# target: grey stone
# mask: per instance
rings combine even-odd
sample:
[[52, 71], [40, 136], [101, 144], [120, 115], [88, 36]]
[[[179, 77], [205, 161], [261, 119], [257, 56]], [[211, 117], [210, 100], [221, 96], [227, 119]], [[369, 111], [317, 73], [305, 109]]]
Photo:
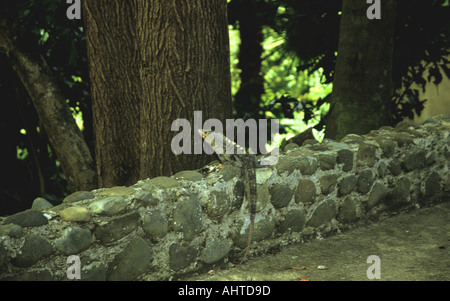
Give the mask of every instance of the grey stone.
[[267, 205], [270, 201], [270, 197], [269, 188], [267, 185], [263, 184], [261, 185], [257, 185], [257, 197], [256, 208], [256, 212], [259, 212], [265, 209]]
[[334, 168], [336, 164], [336, 156], [331, 154], [319, 154], [317, 157], [319, 162], [319, 166], [321, 170], [329, 170], [334, 169]]
[[293, 194], [292, 190], [290, 189], [288, 185], [279, 184], [275, 184], [270, 190], [271, 200], [272, 203], [275, 208], [282, 208], [288, 206], [288, 205], [292, 198]]
[[401, 163], [397, 159], [393, 159], [390, 164], [388, 168], [392, 175], [397, 176], [401, 174]]
[[137, 226], [139, 222], [140, 217], [137, 212], [134, 212], [115, 219], [108, 223], [104, 225], [100, 225], [95, 228], [94, 234], [97, 239], [103, 243], [110, 243], [116, 240], [118, 240], [124, 237], [133, 231]]
[[202, 211], [200, 203], [196, 196], [183, 197], [184, 196], [179, 199], [173, 212], [172, 227], [174, 231], [183, 233], [183, 239], [189, 241], [193, 239], [202, 228]]
[[444, 191], [448, 192], [449, 190], [450, 192], [450, 176], [449, 174], [444, 182]]
[[121, 196], [111, 196], [104, 199], [96, 201], [92, 203], [88, 206], [89, 210], [96, 214], [102, 214], [110, 216], [112, 216], [122, 212], [126, 210], [127, 206], [127, 201]]
[[373, 186], [372, 190], [369, 195], [367, 204], [369, 209], [373, 208], [376, 205], [384, 200], [388, 194], [389, 190], [386, 186], [380, 183], [375, 183]]
[[381, 138], [376, 140], [382, 150], [384, 157], [389, 158], [395, 153], [395, 150], [397, 146], [397, 144], [395, 141], [391, 140], [386, 140]]
[[135, 190], [131, 187], [119, 186], [114, 186], [112, 187], [103, 189], [101, 193], [103, 195], [109, 197], [115, 196], [115, 197], [119, 196], [122, 197], [126, 197], [134, 193]]
[[376, 161], [376, 148], [374, 145], [368, 144], [364, 143], [366, 144], [361, 144], [358, 148], [357, 154], [356, 156], [359, 163], [370, 167], [374, 166], [374, 165]]
[[55, 280], [50, 270], [46, 268], [37, 270], [29, 271], [28, 271], [24, 273], [21, 279], [21, 281], [53, 281]]
[[299, 148], [299, 145], [295, 143], [291, 143], [287, 144], [284, 148], [285, 153], [286, 152], [293, 149]]
[[329, 174], [331, 175], [325, 175], [321, 177], [320, 177], [319, 181], [321, 189], [321, 191], [323, 195], [327, 195], [334, 190], [334, 189], [336, 185], [338, 176], [334, 174]]
[[88, 199], [92, 199], [96, 196], [94, 194], [88, 191], [77, 191], [64, 198], [63, 203], [71, 203], [81, 201]]
[[330, 199], [321, 202], [314, 208], [312, 209], [312, 213], [310, 218], [307, 222], [307, 226], [313, 227], [317, 227], [330, 221], [331, 219], [335, 217], [336, 213], [336, 206], [334, 200]]
[[364, 141], [362, 140], [340, 140], [342, 141], [346, 143], [346, 144], [350, 144], [350, 145], [354, 144], [359, 145], [364, 144]]
[[300, 179], [296, 190], [295, 193], [295, 202], [298, 203], [300, 202], [307, 203], [313, 202], [316, 196], [316, 188], [314, 183], [310, 180], [304, 179]]
[[141, 187], [142, 190], [149, 191], [153, 192], [160, 189], [161, 188], [159, 188], [152, 184], [146, 183], [148, 184], [143, 184]]
[[394, 209], [399, 207], [403, 205], [408, 202], [409, 194], [410, 196], [410, 191], [411, 183], [409, 179], [405, 177], [398, 179], [391, 191], [389, 192], [387, 198], [386, 196], [385, 202], [389, 207]]
[[337, 163], [339, 164], [343, 164], [342, 169], [342, 171], [346, 172], [350, 171], [353, 167], [353, 161], [354, 155], [352, 151], [347, 149], [342, 149], [337, 152]]
[[298, 209], [294, 209], [287, 212], [283, 220], [278, 228], [278, 232], [283, 233], [301, 232], [303, 230], [305, 222], [305, 215], [303, 211]]
[[39, 226], [48, 224], [48, 221], [46, 217], [41, 212], [33, 210], [25, 210], [27, 211], [20, 212], [5, 218], [4, 223], [5, 224], [15, 224], [19, 225], [23, 227], [28, 227]]
[[290, 160], [283, 158], [284, 159], [280, 159], [276, 166], [277, 171], [278, 175], [283, 175], [281, 174], [287, 173], [287, 176], [289, 176], [295, 169], [296, 164]]
[[187, 246], [181, 245], [177, 243], [172, 243], [169, 248], [169, 267], [175, 271], [179, 271], [189, 266], [194, 261], [197, 256], [198, 252], [198, 248], [191, 246]]
[[22, 237], [24, 232], [22, 227], [20, 225], [14, 224], [8, 224], [6, 225], [0, 225], [0, 237], [6, 235], [10, 237], [17, 238]]
[[206, 263], [207, 264], [212, 264], [220, 260], [226, 256], [230, 251], [231, 250], [232, 242], [228, 240], [209, 240], [206, 246], [201, 253], [200, 258], [200, 260]]
[[439, 124], [439, 123], [436, 119], [432, 118], [429, 118], [422, 123], [424, 124]]
[[25, 241], [23, 245], [20, 249], [21, 253], [17, 255], [17, 257], [11, 259], [11, 263], [15, 266], [20, 267], [27, 267], [31, 266], [40, 260], [52, 254], [53, 252], [53, 248], [49, 242], [45, 239], [38, 235], [33, 234], [29, 234], [29, 235], [25, 237]]
[[358, 177], [358, 181], [357, 185], [359, 193], [365, 194], [369, 192], [373, 184], [375, 179], [375, 175], [373, 171], [369, 169], [368, 169], [361, 172]]
[[436, 152], [434, 151], [432, 151], [428, 153], [425, 160], [425, 164], [426, 166], [430, 166], [436, 162]]
[[75, 228], [67, 228], [64, 232], [63, 236], [55, 241], [55, 247], [61, 252], [66, 255], [75, 255], [85, 250], [89, 247], [93, 240], [93, 238], [90, 229], [84, 229], [73, 227]]
[[344, 223], [351, 223], [357, 220], [358, 219], [356, 202], [355, 201], [352, 197], [348, 196], [347, 196], [342, 202], [339, 207], [339, 211], [337, 217], [338, 220]]
[[0, 276], [4, 266], [6, 265], [8, 256], [7, 250], [0, 244]]
[[86, 222], [90, 221], [90, 217], [91, 217], [89, 210], [83, 207], [79, 206], [72, 206], [74, 207], [69, 207], [64, 209], [59, 212], [60, 217], [64, 220], [66, 221], [85, 222]]
[[242, 173], [240, 168], [236, 166], [232, 165], [227, 165], [226, 167], [221, 169], [220, 172], [220, 174], [222, 178], [224, 181], [228, 181], [235, 177], [241, 177]]
[[440, 131], [436, 125], [437, 124], [425, 124], [422, 128], [426, 133], [426, 135], [431, 136], [439, 137], [440, 133]]
[[162, 188], [171, 188], [180, 186], [180, 182], [172, 178], [164, 176], [161, 176], [153, 178], [147, 182], [149, 184]]
[[154, 206], [158, 204], [158, 199], [154, 197], [152, 193], [148, 191], [142, 190], [140, 190], [133, 196], [132, 201], [136, 201], [144, 205], [145, 206]]
[[400, 131], [405, 129], [412, 128], [417, 128], [420, 126], [413, 121], [408, 119], [406, 120], [400, 121], [395, 127], [395, 129]]
[[[266, 217], [262, 218], [256, 222], [255, 220], [253, 239], [256, 242], [261, 241], [271, 236], [276, 226], [275, 221], [271, 216]], [[248, 237], [248, 228], [246, 228], [246, 233]]]
[[299, 158], [296, 164], [296, 169], [297, 167], [300, 171], [302, 175], [311, 175], [315, 173], [318, 167], [318, 161], [316, 158], [307, 156]]
[[425, 154], [426, 156], [426, 151], [423, 149], [419, 147], [413, 147], [413, 148], [407, 151], [404, 158], [402, 162], [402, 167], [408, 172], [416, 169], [420, 169], [424, 167], [426, 159]]
[[143, 222], [142, 229], [153, 239], [160, 239], [164, 237], [168, 232], [168, 219], [165, 213], [164, 213], [159, 210], [152, 210], [144, 213], [143, 218]]
[[378, 166], [377, 170], [378, 174], [381, 178], [384, 178], [386, 176], [388, 169], [388, 168], [384, 162], [382, 161], [381, 161]]
[[411, 128], [408, 128], [400, 130], [401, 132], [405, 132], [410, 134], [411, 136], [420, 138], [423, 137], [423, 134], [418, 131]]
[[413, 141], [412, 137], [406, 133], [400, 132], [397, 133], [393, 132], [391, 132], [389, 138], [390, 138], [396, 142], [397, 142], [398, 146], [401, 147], [406, 146], [412, 143]]
[[219, 191], [213, 191], [210, 195], [210, 196], [206, 202], [206, 211], [209, 217], [214, 220], [217, 220], [223, 217], [229, 212], [231, 208], [230, 203], [231, 203], [228, 196], [225, 192]]
[[107, 268], [104, 263], [98, 262], [93, 262], [87, 265], [82, 265], [81, 276], [80, 274], [81, 281], [106, 281], [107, 279]]
[[[256, 242], [261, 241], [271, 236], [276, 227], [275, 220], [270, 216], [258, 216], [261, 218], [255, 218], [254, 230], [252, 236], [252, 241]], [[247, 246], [249, 229], [250, 219], [251, 218], [247, 217], [245, 219], [238, 221], [238, 226], [233, 236], [233, 240], [236, 246], [240, 248], [244, 248]]]
[[321, 143], [309, 145], [308, 146], [309, 149], [317, 153], [330, 150], [330, 149], [331, 148], [327, 147], [326, 142], [327, 142], [325, 138]]
[[177, 180], [185, 180], [195, 182], [195, 181], [199, 181], [203, 179], [203, 175], [200, 173], [196, 171], [190, 170], [184, 170], [186, 171], [182, 171], [178, 172], [172, 176]]
[[355, 175], [350, 175], [346, 177], [342, 179], [342, 180], [338, 185], [338, 195], [341, 196], [346, 195], [355, 190], [357, 182], [357, 179]]
[[445, 147], [444, 145], [443, 151], [444, 157], [449, 160], [450, 160], [450, 148], [446, 145]]
[[339, 142], [337, 142], [333, 140], [327, 139], [325, 138], [327, 145], [328, 146], [334, 149], [338, 150], [344, 149], [348, 149], [349, 147], [349, 145], [345, 143]]
[[53, 204], [52, 204], [44, 198], [39, 197], [35, 199], [32, 204], [31, 209], [40, 211], [45, 209], [53, 207]]
[[307, 146], [316, 144], [320, 143], [317, 140], [313, 139], [309, 139], [305, 140], [302, 144], [302, 146]]
[[432, 172], [425, 180], [425, 190], [424, 197], [428, 199], [433, 197], [438, 193], [439, 193], [441, 188], [440, 185], [440, 181], [441, 179], [438, 173], [434, 172]]
[[134, 237], [129, 243], [121, 252], [117, 254], [111, 263], [108, 268], [108, 280], [113, 281], [130, 281], [135, 279], [147, 270], [152, 259], [152, 250], [144, 240], [140, 237]]
[[59, 213], [62, 210], [70, 206], [70, 204], [68, 203], [61, 203], [61, 204], [54, 206], [51, 208], [51, 211], [55, 213]]
[[364, 141], [364, 137], [360, 135], [354, 134], [349, 134], [347, 135], [341, 139], [342, 142], [349, 143], [356, 141], [358, 141], [362, 143]]

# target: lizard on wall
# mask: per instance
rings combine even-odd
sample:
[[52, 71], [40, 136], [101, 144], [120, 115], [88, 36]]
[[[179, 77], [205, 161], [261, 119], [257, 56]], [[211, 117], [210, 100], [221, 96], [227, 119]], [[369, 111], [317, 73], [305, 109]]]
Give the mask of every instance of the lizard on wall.
[[[211, 147], [218, 156], [221, 162], [231, 162], [242, 168], [245, 176], [244, 183], [246, 198], [250, 208], [250, 221], [248, 239], [247, 245], [242, 258], [241, 263], [245, 261], [246, 257], [251, 245], [254, 226], [254, 222], [256, 211], [257, 192], [256, 183], [256, 174], [255, 169], [258, 165], [256, 155], [245, 153], [245, 149], [241, 146], [235, 143], [222, 134], [217, 132], [213, 132], [208, 130], [199, 129], [198, 132], [202, 137]], [[232, 152], [228, 151], [232, 148]]]

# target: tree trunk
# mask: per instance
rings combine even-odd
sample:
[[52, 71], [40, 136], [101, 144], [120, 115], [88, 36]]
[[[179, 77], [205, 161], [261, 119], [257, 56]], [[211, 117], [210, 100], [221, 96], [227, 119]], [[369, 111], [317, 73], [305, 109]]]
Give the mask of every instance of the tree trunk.
[[262, 25], [257, 15], [257, 3], [253, 0], [244, 0], [242, 3], [242, 9], [239, 13], [238, 17], [239, 25], [239, 29], [241, 42], [238, 55], [239, 61], [238, 67], [242, 70], [240, 76], [241, 82], [240, 87], [235, 96], [235, 101], [234, 105], [236, 110], [236, 116], [240, 118], [264, 118], [259, 115], [259, 106], [261, 101], [261, 97], [264, 92], [264, 79], [261, 73], [262, 55], [264, 50], [262, 44], [264, 37], [262, 30]]
[[89, 0], [83, 2], [90, 69], [97, 170], [99, 186], [130, 185], [141, 179], [163, 175], [170, 175], [182, 169], [196, 169], [206, 163], [207, 157], [196, 155], [175, 155], [171, 149], [171, 140], [178, 133], [171, 131], [171, 123], [178, 118], [185, 118], [193, 125], [194, 110], [203, 110], [203, 121], [209, 118], [216, 118], [224, 122], [225, 118], [231, 118], [231, 102], [228, 35], [226, 15], [226, 0], [179, 0], [175, 1], [135, 0], [131, 1]]
[[76, 124], [67, 104], [57, 85], [50, 68], [42, 57], [36, 57], [17, 48], [13, 44], [8, 34], [7, 28], [3, 27], [0, 36], [0, 47], [4, 48], [7, 55], [12, 60], [12, 67], [19, 77], [27, 91], [39, 116], [40, 123], [47, 134], [50, 142], [61, 165], [71, 191], [84, 190], [91, 190], [96, 188], [96, 179], [93, 159], [79, 129]]
[[365, 134], [372, 130], [392, 123], [392, 107], [391, 100], [393, 91], [392, 76], [395, 5], [395, 0], [381, 1], [381, 19], [367, 19], [366, 11], [370, 5], [366, 1], [354, 0], [344, 0], [340, 28], [340, 34], [333, 86], [331, 110], [327, 120], [325, 137], [338, 140], [350, 133]]

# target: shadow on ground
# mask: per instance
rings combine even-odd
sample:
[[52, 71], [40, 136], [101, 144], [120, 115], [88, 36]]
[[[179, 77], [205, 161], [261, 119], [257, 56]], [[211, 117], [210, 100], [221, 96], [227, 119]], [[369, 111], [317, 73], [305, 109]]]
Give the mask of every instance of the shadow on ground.
[[286, 247], [275, 255], [265, 255], [251, 258], [247, 263], [227, 269], [216, 269], [206, 273], [190, 276], [180, 280], [201, 280], [217, 281], [240, 280], [273, 281], [296, 281], [300, 280], [321, 281], [361, 281], [368, 280], [367, 271], [375, 262], [367, 263], [367, 258], [371, 255], [377, 255], [380, 260], [380, 280], [412, 281], [419, 280], [425, 281], [430, 280], [450, 281], [450, 202], [429, 207], [402, 214], [323, 239]]

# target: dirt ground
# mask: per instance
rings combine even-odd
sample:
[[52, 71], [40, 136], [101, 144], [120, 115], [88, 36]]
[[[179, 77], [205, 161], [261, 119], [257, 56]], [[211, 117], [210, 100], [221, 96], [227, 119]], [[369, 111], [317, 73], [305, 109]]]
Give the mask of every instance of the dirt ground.
[[[390, 281], [394, 280], [399, 281], [450, 281], [450, 201], [432, 207], [419, 209], [398, 215], [319, 240], [286, 247], [276, 254], [269, 254], [251, 258], [244, 264], [224, 269], [218, 269], [180, 279], [194, 281], [238, 281], [242, 280], [265, 281], [365, 281], [369, 280], [368, 275], [375, 279]], [[367, 260], [370, 255], [376, 255], [375, 260]]]

